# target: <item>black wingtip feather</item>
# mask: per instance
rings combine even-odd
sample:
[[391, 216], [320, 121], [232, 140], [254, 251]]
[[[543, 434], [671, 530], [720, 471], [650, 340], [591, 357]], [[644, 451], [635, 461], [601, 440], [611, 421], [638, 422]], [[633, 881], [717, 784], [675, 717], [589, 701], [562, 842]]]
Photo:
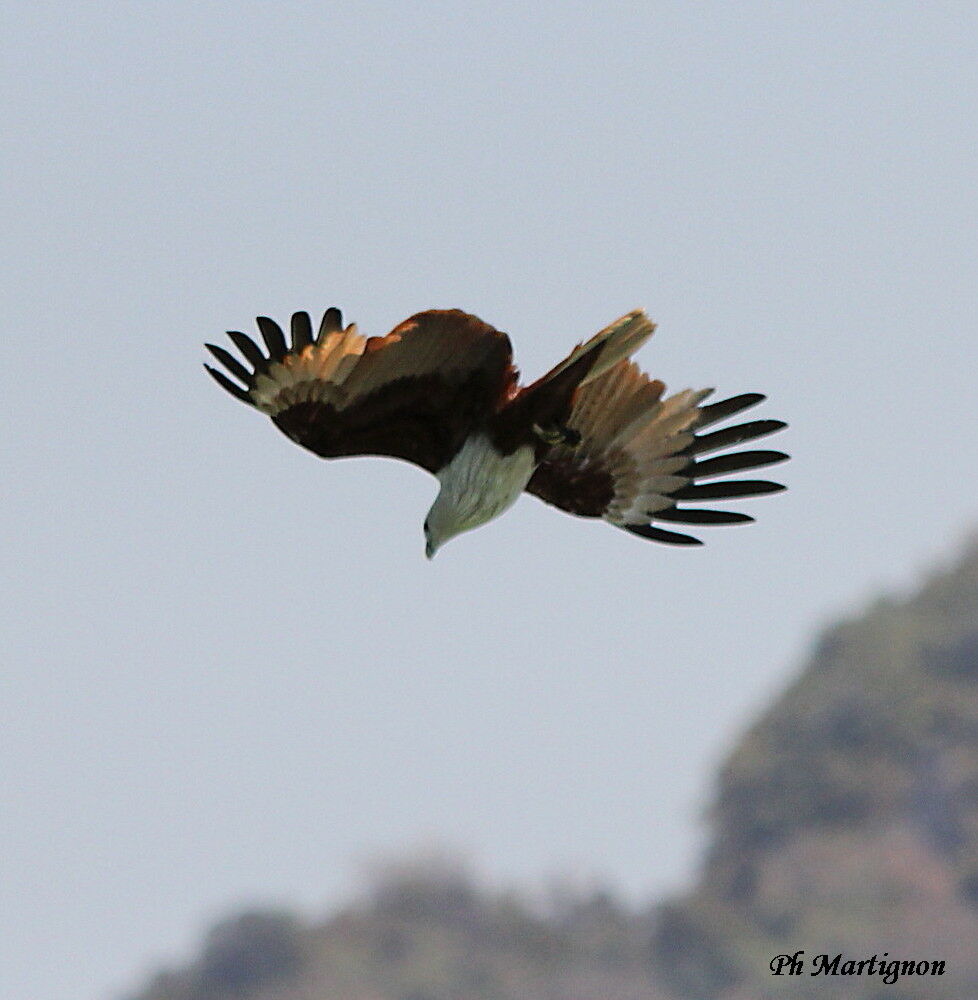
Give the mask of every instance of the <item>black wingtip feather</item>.
[[223, 364], [231, 374], [246, 384], [250, 382], [252, 375], [236, 358], [223, 348], [217, 345], [208, 343], [204, 345], [217, 360]]
[[671, 494], [673, 499], [680, 500], [728, 499], [764, 495], [784, 491], [786, 486], [775, 482], [760, 480], [743, 480], [689, 485], [678, 490]]
[[667, 544], [691, 546], [704, 544], [701, 540], [689, 535], [668, 531], [649, 525], [634, 525], [628, 524], [623, 527], [631, 533], [647, 539]]
[[726, 428], [704, 435], [696, 435], [693, 443], [689, 449], [689, 453], [695, 455], [706, 453], [724, 447], [733, 446], [771, 434], [787, 427], [787, 422], [779, 420], [769, 419], [752, 421]]
[[267, 359], [256, 344], [246, 335], [239, 331], [228, 331], [228, 335], [245, 358], [250, 362], [257, 373], [267, 369]]
[[318, 339], [321, 340], [330, 333], [338, 332], [342, 331], [342, 312], [336, 307], [330, 307], [324, 314], [319, 328]]
[[673, 507], [653, 514], [654, 519], [670, 522], [703, 525], [726, 525], [746, 523], [751, 523], [755, 520], [752, 516], [742, 513], [708, 509], [686, 508]]
[[255, 319], [269, 352], [270, 359], [274, 361], [281, 361], [284, 357], [288, 350], [283, 332], [278, 323], [268, 317], [262, 316]]
[[[722, 453], [712, 458], [697, 459], [700, 455], [721, 450], [780, 431], [788, 425], [784, 420], [762, 419], [744, 422], [709, 433], [696, 433], [692, 441], [681, 453], [688, 463], [679, 474], [685, 477], [687, 484], [669, 495], [671, 501], [702, 501], [750, 498], [781, 492], [786, 486], [767, 480], [744, 480], [709, 482], [702, 480], [781, 463], [790, 457], [784, 452], [772, 450], [750, 450]], [[713, 509], [678, 507], [674, 504], [666, 510], [648, 512], [649, 521], [682, 525], [709, 526], [753, 523], [754, 518], [748, 514]], [[740, 394], [700, 408], [699, 417], [695, 426], [697, 431], [739, 413], [764, 401], [766, 395], [752, 392]], [[641, 537], [667, 544], [691, 546], [702, 544], [701, 539], [649, 525], [623, 525], [626, 530]]]
[[697, 481], [704, 478], [773, 465], [787, 460], [789, 456], [781, 451], [758, 450], [729, 453], [701, 461], [693, 462], [682, 473]]
[[312, 343], [312, 329], [311, 320], [308, 312], [300, 311], [293, 314], [291, 318], [291, 326], [292, 350], [297, 352], [302, 350]]
[[212, 377], [227, 391], [236, 398], [250, 405], [254, 405], [246, 390], [234, 383], [221, 372], [204, 363], [205, 368]]
[[701, 408], [697, 426], [704, 427], [763, 402], [767, 397], [762, 393], [744, 393]]

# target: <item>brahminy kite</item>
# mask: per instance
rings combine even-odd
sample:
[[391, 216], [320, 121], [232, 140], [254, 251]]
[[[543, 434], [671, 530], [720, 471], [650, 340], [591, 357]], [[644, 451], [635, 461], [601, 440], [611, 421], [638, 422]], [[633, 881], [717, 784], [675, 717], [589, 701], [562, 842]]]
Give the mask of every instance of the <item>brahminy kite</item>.
[[680, 545], [702, 544], [698, 538], [657, 527], [654, 522], [706, 525], [737, 524], [754, 520], [744, 513], [678, 506], [680, 502], [750, 497], [782, 491], [783, 485], [765, 480], [706, 481], [730, 473], [772, 465], [788, 458], [782, 451], [731, 451], [706, 460], [701, 456], [776, 432], [787, 425], [781, 420], [754, 420], [702, 434], [707, 428], [766, 399], [757, 392], [702, 406], [713, 389], [685, 390], [663, 399], [664, 382], [647, 377], [629, 358], [654, 332], [655, 326], [641, 309], [628, 313], [577, 347], [553, 369], [532, 384], [520, 386], [508, 335], [461, 310], [430, 310], [413, 315], [382, 337], [363, 337], [352, 324], [344, 328], [339, 309], [327, 309], [315, 335], [308, 312], [296, 312], [291, 319], [291, 348], [278, 324], [265, 316], [256, 320], [269, 356], [242, 332], [228, 332], [250, 369], [221, 346], [205, 345], [238, 382], [205, 364], [208, 371], [230, 394], [264, 413], [293, 441], [324, 458], [373, 454], [407, 460], [435, 474], [441, 487], [424, 523], [427, 557], [454, 536], [483, 524], [505, 512], [524, 490], [571, 514], [602, 519], [643, 538]]

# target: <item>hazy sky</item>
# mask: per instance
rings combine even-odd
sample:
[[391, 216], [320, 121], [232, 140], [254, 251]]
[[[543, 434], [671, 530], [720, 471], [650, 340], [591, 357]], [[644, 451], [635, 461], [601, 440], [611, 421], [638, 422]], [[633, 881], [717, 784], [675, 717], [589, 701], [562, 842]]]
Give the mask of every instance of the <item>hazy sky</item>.
[[[972, 3], [507, 4], [313, 3], [7, 4], [3, 24], [3, 410], [3, 669], [0, 694], [0, 999], [106, 1000], [136, 986], [159, 962], [183, 955], [211, 919], [244, 902], [269, 899], [321, 911], [346, 899], [362, 861], [437, 842], [464, 848], [491, 878], [526, 883], [554, 871], [603, 876], [638, 901], [676, 888], [695, 870], [714, 767], [737, 736], [790, 675], [819, 626], [884, 587], [903, 587], [978, 522], [975, 374], [978, 15]], [[532, 378], [624, 310], [644, 305], [661, 326], [638, 360], [671, 385], [769, 392], [763, 415], [792, 421], [775, 443], [796, 456], [781, 472], [792, 491], [751, 504], [757, 526], [714, 530], [703, 550], [673, 550], [555, 512], [532, 498], [425, 562], [421, 524], [437, 484], [406, 464], [369, 459], [323, 464], [215, 387], [202, 370], [202, 344], [254, 319], [335, 305], [374, 335], [423, 307], [464, 307], [512, 334], [521, 367]]]

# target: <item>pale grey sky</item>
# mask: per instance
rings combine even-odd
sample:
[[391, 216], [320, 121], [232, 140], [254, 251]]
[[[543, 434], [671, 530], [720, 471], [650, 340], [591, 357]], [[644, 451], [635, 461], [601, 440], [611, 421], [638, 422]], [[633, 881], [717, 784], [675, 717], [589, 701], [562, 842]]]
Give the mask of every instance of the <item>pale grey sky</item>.
[[[511, 4], [479, 1], [463, 5], [382, 3], [7, 4], [3, 26], [3, 166], [3, 547], [0, 864], [0, 1000], [105, 1000], [136, 986], [157, 963], [184, 954], [210, 919], [245, 901], [274, 900], [320, 910], [346, 899], [360, 860], [436, 841], [466, 849], [492, 878], [527, 882], [554, 870], [602, 875], [637, 900], [677, 887], [694, 871], [714, 767], [734, 738], [790, 675], [819, 625], [885, 586], [903, 586], [978, 522], [975, 374], [978, 16], [972, 3]], [[437, 484], [412, 467], [375, 460], [321, 463], [218, 390], [202, 371], [202, 342], [270, 315], [336, 305], [374, 335], [421, 308], [462, 306], [512, 334], [519, 363], [532, 378], [622, 311], [644, 305], [661, 326], [638, 360], [671, 385], [769, 392], [763, 415], [788, 418], [789, 494], [751, 504], [757, 526], [715, 530], [701, 551], [670, 550], [524, 500], [503, 518], [424, 561], [421, 523]]]

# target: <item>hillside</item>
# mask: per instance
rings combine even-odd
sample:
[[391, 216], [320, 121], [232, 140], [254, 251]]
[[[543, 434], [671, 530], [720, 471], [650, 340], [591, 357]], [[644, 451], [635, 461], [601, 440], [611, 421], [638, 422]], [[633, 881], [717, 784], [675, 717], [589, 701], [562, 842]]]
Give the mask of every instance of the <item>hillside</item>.
[[402, 866], [385, 876], [358, 904], [316, 925], [302, 925], [291, 913], [246, 912], [212, 929], [196, 960], [183, 969], [160, 974], [135, 1000], [507, 1000], [668, 1000], [651, 985], [648, 945], [651, 931], [650, 920], [627, 912], [604, 893], [566, 899], [538, 914], [514, 896], [481, 891], [463, 871], [444, 863]]
[[[696, 891], [661, 908], [654, 946], [656, 965], [685, 997], [737, 999], [844, 996], [847, 1000], [978, 996], [978, 547], [972, 547], [955, 568], [932, 576], [909, 600], [881, 600], [858, 618], [839, 624], [825, 633], [798, 679], [743, 738], [722, 769], [712, 815], [713, 843]], [[822, 952], [864, 958], [887, 951], [893, 959], [945, 959], [945, 977], [883, 985], [879, 976], [829, 980], [822, 977], [774, 978], [766, 968], [773, 956], [801, 948], [811, 957]]]
[[[404, 868], [387, 877], [354, 906], [310, 926], [285, 913], [245, 913], [214, 928], [192, 964], [160, 975], [130, 1000], [705, 1000], [833, 1000], [955, 1000], [978, 995], [978, 549], [976, 545], [951, 569], [934, 575], [906, 600], [881, 600], [860, 615], [826, 631], [797, 679], [741, 740], [722, 769], [711, 814], [712, 842], [694, 890], [643, 913], [630, 912], [605, 892], [569, 899], [542, 912], [511, 895], [486, 892], [453, 867]], [[892, 959], [946, 961], [947, 975], [885, 984], [881, 976], [774, 978], [767, 967], [774, 956], [799, 950], [863, 959], [886, 952]]]

